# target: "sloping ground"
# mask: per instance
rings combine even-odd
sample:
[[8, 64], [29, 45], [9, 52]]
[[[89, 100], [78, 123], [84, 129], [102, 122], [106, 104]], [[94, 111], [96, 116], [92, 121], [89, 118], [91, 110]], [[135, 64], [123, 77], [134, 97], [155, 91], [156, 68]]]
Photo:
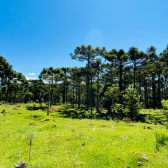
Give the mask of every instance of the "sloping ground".
[[[168, 133], [164, 125], [159, 125], [140, 123], [125, 123], [121, 121], [113, 121], [86, 119], [73, 119], [64, 117], [58, 112], [52, 112], [50, 116], [46, 116], [46, 111], [38, 110], [34, 111], [26, 110], [25, 105], [21, 105], [21, 107], [0, 105], [0, 112], [5, 109], [7, 113], [0, 113], [0, 166], [1, 168], [12, 167], [20, 161], [30, 163], [27, 167], [36, 168], [40, 167], [44, 168], [61, 167], [59, 168], [85, 167], [90, 168], [94, 167], [97, 168], [110, 167], [117, 168], [138, 167], [136, 162], [142, 162], [141, 167], [150, 168], [168, 168], [168, 145], [160, 145], [159, 150], [156, 150], [156, 140], [154, 134], [156, 133], [163, 132], [167, 137]], [[30, 138], [32, 142], [30, 155], [31, 161], [29, 162]], [[151, 129], [146, 129], [149, 125]], [[147, 161], [144, 157], [144, 154], [147, 158]]]

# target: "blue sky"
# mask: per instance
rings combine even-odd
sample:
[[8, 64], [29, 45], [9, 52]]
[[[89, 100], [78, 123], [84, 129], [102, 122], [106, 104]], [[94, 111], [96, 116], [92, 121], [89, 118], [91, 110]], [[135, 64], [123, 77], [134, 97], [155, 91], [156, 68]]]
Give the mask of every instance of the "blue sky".
[[[139, 48], [139, 50], [145, 51], [149, 46], [154, 45], [157, 49], [157, 53], [159, 53], [164, 49], [168, 43], [168, 9], [168, 0], [82, 0], [7, 0], [0, 0], [0, 54], [6, 58], [8, 62], [12, 65], [14, 70], [21, 72], [29, 78], [37, 78], [44, 67], [47, 68], [51, 66], [55, 68], [81, 66], [85, 66], [85, 62], [79, 62], [75, 60], [72, 60], [69, 54], [74, 51], [75, 47], [83, 44], [87, 45], [90, 44], [94, 47], [98, 46], [102, 47], [105, 46], [108, 51], [114, 48], [119, 49], [123, 49], [127, 52], [131, 46], [135, 46]], [[33, 75], [27, 73], [35, 73]]]

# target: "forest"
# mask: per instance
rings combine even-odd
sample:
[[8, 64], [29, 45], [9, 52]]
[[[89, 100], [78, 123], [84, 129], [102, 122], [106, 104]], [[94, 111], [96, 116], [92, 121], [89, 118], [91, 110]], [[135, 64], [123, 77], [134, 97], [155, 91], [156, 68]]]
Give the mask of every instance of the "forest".
[[42, 103], [48, 104], [48, 115], [49, 113], [49, 106], [60, 104], [71, 104], [71, 106], [84, 109], [92, 114], [94, 110], [97, 113], [102, 113], [104, 108], [108, 115], [117, 116], [124, 114], [133, 119], [137, 117], [140, 108], [150, 109], [151, 108], [162, 108], [161, 100], [168, 99], [167, 93], [168, 93], [167, 85], [168, 73], [168, 44], [161, 54], [156, 53], [157, 49], [153, 46], [148, 47], [146, 52], [140, 51], [135, 47], [130, 47], [127, 53], [123, 49], [107, 51], [105, 47], [102, 48], [98, 47], [94, 48], [90, 45], [87, 46], [83, 45], [75, 48], [74, 52], [70, 53], [71, 58], [75, 61], [86, 61], [86, 67], [64, 67], [60, 68], [54, 67], [46, 67], [42, 69], [38, 80], [26, 80], [25, 76], [22, 73], [14, 71], [12, 67], [3, 56], [0, 56], [0, 78], [1, 82], [0, 99], [1, 103], [11, 103], [9, 104], [34, 102], [39, 103], [40, 108], [42, 108]]
[[3, 56], [0, 56], [0, 78], [1, 82], [0, 97], [0, 156], [1, 160], [0, 167], [4, 168], [9, 167], [15, 167], [19, 168], [28, 167], [33, 168], [42, 167], [46, 168], [51, 167], [84, 167], [88, 168], [93, 167], [123, 167], [127, 168], [134, 167], [168, 167], [167, 157], [168, 147], [168, 137], [167, 133], [168, 127], [168, 91], [167, 87], [168, 71], [168, 46], [158, 55], [154, 46], [147, 47], [147, 52], [139, 51], [137, 47], [132, 47], [126, 52], [122, 49], [118, 50], [114, 49], [107, 51], [105, 47], [102, 48], [82, 45], [75, 48], [74, 52], [70, 53], [70, 57], [76, 61], [85, 61], [85, 67], [45, 67], [41, 71], [37, 80], [27, 80], [25, 76], [20, 72], [16, 72]]

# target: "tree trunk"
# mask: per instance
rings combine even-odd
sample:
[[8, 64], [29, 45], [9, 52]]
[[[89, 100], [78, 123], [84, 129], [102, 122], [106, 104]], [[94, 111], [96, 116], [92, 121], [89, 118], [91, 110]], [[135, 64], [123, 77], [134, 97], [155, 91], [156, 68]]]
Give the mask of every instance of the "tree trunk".
[[135, 74], [136, 68], [136, 64], [134, 62], [134, 89], [135, 87]]
[[6, 104], [8, 101], [8, 95], [9, 91], [8, 90], [9, 86], [7, 86], [6, 89]]
[[63, 102], [65, 105], [65, 81], [64, 79], [64, 84], [63, 97]]
[[[78, 91], [76, 86], [76, 98], [75, 104], [77, 104], [78, 98], [78, 92], [77, 91]], [[77, 84], [76, 83], [76, 85], [77, 85]]]
[[11, 89], [10, 100], [11, 105], [12, 103], [12, 91]]
[[80, 101], [81, 103], [80, 96], [80, 81], [78, 76], [78, 108], [80, 108]]
[[91, 115], [92, 113], [92, 76], [91, 79], [91, 101], [90, 99], [91, 107]]
[[164, 94], [163, 96], [164, 90], [164, 80], [162, 80], [161, 84], [162, 82], [162, 95], [161, 100], [165, 99], [164, 98]]
[[73, 84], [73, 109], [74, 107], [74, 90], [75, 86]]
[[164, 99], [168, 98], [166, 97], [167, 87], [167, 78], [165, 78], [165, 84], [164, 95]]
[[[87, 81], [86, 79], [87, 83], [86, 81], [87, 93], [87, 112], [89, 109], [89, 103], [90, 105], [89, 100], [89, 83], [90, 79], [88, 75], [88, 71], [86, 74], [87, 74], [86, 77]], [[90, 55], [88, 55], [88, 63], [87, 68], [89, 71], [90, 61]]]
[[160, 109], [161, 107], [161, 97], [160, 88], [161, 90], [160, 83], [160, 74], [158, 74], [158, 104]]
[[[147, 108], [149, 108], [149, 98], [148, 94], [149, 96], [148, 91], [148, 81], [146, 84], [147, 93], [146, 97], [147, 96], [146, 98], [147, 102], [146, 101], [147, 105]], [[150, 90], [149, 89], [149, 91], [150, 91]]]
[[97, 113], [99, 113], [99, 64], [98, 66], [98, 73], [97, 86]]
[[141, 76], [140, 72], [140, 68], [139, 70], [139, 89], [140, 101], [142, 101], [141, 92], [141, 81], [140, 76]]
[[145, 108], [147, 108], [147, 82], [145, 80], [144, 91], [144, 96]]
[[52, 107], [53, 101], [53, 75], [52, 77], [52, 84], [51, 88], [52, 86], [51, 91], [51, 98], [50, 107]]
[[155, 83], [154, 78], [155, 80], [154, 75], [153, 73], [152, 75], [152, 89], [153, 103], [153, 107], [155, 110], [156, 104], [155, 91]]
[[48, 104], [47, 115], [49, 115], [49, 111], [50, 99], [50, 79], [49, 81], [49, 85], [48, 96], [49, 94], [48, 99]]
[[66, 103], [68, 103], [68, 95], [67, 97], [68, 93], [68, 85], [66, 81], [66, 89], [65, 93], [66, 97]]
[[16, 87], [15, 89], [15, 93], [14, 100], [14, 105], [16, 102]]
[[[122, 90], [122, 65], [121, 61], [119, 66], [120, 72], [120, 76], [119, 85], [120, 93]], [[120, 94], [119, 99], [119, 103], [122, 104], [122, 96]]]

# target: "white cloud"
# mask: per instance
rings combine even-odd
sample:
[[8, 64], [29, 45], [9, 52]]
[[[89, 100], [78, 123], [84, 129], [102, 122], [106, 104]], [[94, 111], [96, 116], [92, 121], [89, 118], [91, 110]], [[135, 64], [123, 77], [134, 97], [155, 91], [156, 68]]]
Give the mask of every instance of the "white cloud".
[[37, 78], [35, 78], [25, 77], [27, 81], [28, 80], [37, 80]]
[[35, 75], [35, 73], [28, 73], [28, 75]]

